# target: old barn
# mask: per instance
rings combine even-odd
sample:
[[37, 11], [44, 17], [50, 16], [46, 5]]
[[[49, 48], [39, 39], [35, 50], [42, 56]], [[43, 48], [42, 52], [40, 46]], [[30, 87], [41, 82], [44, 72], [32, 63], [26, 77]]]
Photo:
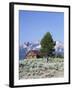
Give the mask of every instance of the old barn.
[[40, 52], [37, 50], [30, 50], [26, 55], [26, 59], [35, 59], [40, 57]]

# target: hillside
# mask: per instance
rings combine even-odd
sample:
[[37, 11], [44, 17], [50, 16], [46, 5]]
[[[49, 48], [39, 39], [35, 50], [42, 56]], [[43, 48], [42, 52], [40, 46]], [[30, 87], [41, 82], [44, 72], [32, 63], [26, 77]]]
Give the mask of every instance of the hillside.
[[27, 79], [31, 78], [29, 79], [34, 78], [32, 79], [41, 78], [48, 78], [59, 77], [63, 77], [64, 75], [64, 59], [62, 58], [50, 58], [48, 63], [47, 64], [46, 58], [42, 58], [44, 59], [29, 60], [25, 59], [26, 60], [20, 60], [19, 63], [19, 79]]

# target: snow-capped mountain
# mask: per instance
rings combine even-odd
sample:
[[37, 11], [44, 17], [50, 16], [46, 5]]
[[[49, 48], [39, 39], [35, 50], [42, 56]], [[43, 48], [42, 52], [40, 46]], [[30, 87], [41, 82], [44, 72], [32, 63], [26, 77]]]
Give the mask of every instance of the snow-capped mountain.
[[34, 50], [38, 50], [42, 47], [41, 46], [39, 42], [27, 42], [23, 44], [23, 48], [27, 48], [27, 51]]
[[64, 49], [64, 44], [62, 42], [58, 41], [56, 41], [55, 50], [56, 51], [63, 51]]
[[62, 42], [58, 41], [56, 41], [55, 50], [55, 54], [58, 55], [58, 54], [64, 56], [64, 44]]
[[[40, 42], [24, 42], [24, 44], [22, 45], [20, 45], [19, 52], [20, 59], [24, 59], [26, 54], [27, 54], [28, 51], [33, 50], [40, 50], [41, 47]], [[64, 53], [64, 44], [62, 42], [58, 41], [56, 41], [56, 44], [54, 48], [55, 48], [55, 53], [56, 55], [59, 54], [63, 55]]]

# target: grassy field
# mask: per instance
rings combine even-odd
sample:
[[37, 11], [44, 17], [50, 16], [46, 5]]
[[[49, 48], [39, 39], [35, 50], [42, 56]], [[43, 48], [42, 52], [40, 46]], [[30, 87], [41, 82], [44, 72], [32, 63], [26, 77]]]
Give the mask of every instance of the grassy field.
[[63, 77], [64, 75], [64, 59], [62, 58], [49, 58], [48, 64], [46, 58], [41, 58], [39, 59], [35, 59], [37, 60], [33, 59], [29, 60], [25, 59], [26, 60], [20, 60], [19, 63], [19, 79], [29, 79], [33, 78], [31, 79], [44, 78], [55, 78], [53, 77], [57, 78], [55, 77], [59, 78], [57, 77]]

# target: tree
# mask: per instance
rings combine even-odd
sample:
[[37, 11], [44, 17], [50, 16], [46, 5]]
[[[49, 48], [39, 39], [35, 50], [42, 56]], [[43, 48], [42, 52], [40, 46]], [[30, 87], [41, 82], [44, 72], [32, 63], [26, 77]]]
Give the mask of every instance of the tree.
[[50, 33], [50, 32], [47, 32], [41, 40], [40, 45], [41, 43], [41, 50], [40, 50], [43, 55], [44, 56], [48, 56], [46, 57], [51, 56], [52, 56], [55, 49], [54, 50], [55, 42], [54, 42], [52, 37]]

